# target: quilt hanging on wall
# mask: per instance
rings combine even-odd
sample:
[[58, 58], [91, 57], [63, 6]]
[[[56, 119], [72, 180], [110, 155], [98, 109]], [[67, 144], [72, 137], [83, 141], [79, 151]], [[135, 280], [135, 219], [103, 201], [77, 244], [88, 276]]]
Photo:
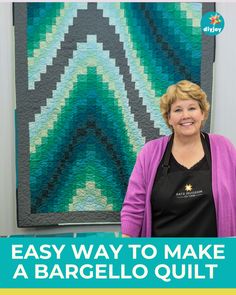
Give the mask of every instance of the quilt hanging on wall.
[[[17, 200], [18, 226], [22, 227], [67, 224], [119, 224], [119, 217], [129, 178], [138, 152], [147, 141], [170, 133], [161, 116], [159, 108], [159, 99], [169, 85], [184, 79], [190, 80], [201, 85], [211, 101], [212, 69], [214, 58], [214, 38], [202, 35], [200, 24], [202, 14], [208, 11], [214, 11], [214, 4], [190, 3], [80, 3], [48, 3], [14, 3], [15, 50], [16, 64], [16, 144], [17, 172]], [[208, 120], [206, 131], [210, 128]]]

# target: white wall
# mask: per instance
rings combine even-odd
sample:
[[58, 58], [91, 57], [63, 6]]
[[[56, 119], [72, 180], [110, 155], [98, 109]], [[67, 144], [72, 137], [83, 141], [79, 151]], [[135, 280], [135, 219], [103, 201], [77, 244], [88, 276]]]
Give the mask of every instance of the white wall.
[[0, 234], [6, 234], [6, 232], [14, 232], [16, 229], [15, 211], [16, 212], [14, 184], [15, 184], [14, 161], [14, 104], [14, 82], [13, 42], [12, 15], [11, 4], [7, 3], [0, 4], [0, 83]]
[[[13, 50], [14, 46], [13, 42], [12, 15], [11, 3], [0, 3], [0, 100], [0, 235], [23, 234], [27, 233], [30, 234], [37, 232], [35, 229], [18, 229], [16, 225], [16, 208], [15, 185], [15, 165], [14, 130], [14, 54]], [[236, 3], [217, 3], [217, 11], [222, 14], [225, 20], [225, 28], [223, 32], [216, 37], [217, 47], [216, 52], [212, 112], [212, 132], [224, 135], [231, 139], [236, 146], [235, 118], [236, 116], [236, 96], [234, 90], [236, 83], [236, 76], [235, 72], [236, 66], [236, 41], [235, 37], [236, 33]], [[80, 226], [76, 227], [66, 227], [57, 228], [37, 229], [38, 234], [43, 233], [76, 232], [99, 231], [119, 231], [119, 226]]]
[[236, 124], [234, 119], [236, 119], [236, 43], [236, 20], [235, 16], [236, 10], [236, 3], [216, 3], [216, 11], [220, 13], [224, 17], [225, 25], [223, 32], [216, 37], [216, 53], [214, 85], [213, 95], [212, 116], [212, 132], [221, 134], [226, 136], [236, 145]]

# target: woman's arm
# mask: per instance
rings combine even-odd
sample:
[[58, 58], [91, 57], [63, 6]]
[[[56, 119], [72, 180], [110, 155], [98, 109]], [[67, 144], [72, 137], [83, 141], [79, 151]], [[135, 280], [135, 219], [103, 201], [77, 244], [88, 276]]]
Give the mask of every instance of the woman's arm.
[[121, 226], [122, 236], [127, 237], [136, 237], [140, 236], [141, 230], [143, 224], [143, 220], [146, 200], [146, 191], [145, 176], [145, 172], [143, 166], [144, 158], [145, 154], [143, 149], [139, 154], [129, 180], [128, 186], [126, 194], [121, 212]]

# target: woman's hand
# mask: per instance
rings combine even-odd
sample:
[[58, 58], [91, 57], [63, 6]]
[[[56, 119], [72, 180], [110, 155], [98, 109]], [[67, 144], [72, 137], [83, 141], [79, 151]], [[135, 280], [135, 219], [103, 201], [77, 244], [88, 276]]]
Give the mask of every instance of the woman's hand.
[[130, 238], [130, 236], [125, 234], [122, 234], [122, 238]]

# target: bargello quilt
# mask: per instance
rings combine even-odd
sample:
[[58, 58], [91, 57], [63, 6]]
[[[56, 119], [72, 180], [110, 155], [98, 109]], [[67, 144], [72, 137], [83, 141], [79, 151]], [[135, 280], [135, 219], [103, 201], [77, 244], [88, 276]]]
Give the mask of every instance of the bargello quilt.
[[[125, 2], [113, 3], [47, 2], [45, 3], [14, 3], [14, 9], [16, 88], [16, 111], [17, 207], [18, 227], [76, 224], [119, 224], [121, 210], [129, 178], [133, 168], [137, 154], [147, 141], [170, 133], [161, 116], [158, 102], [168, 86], [185, 78], [201, 85], [211, 102], [212, 70], [214, 59], [214, 37], [203, 36], [200, 24], [202, 15], [209, 11], [214, 11], [214, 5], [201, 3], [147, 3], [131, 3]], [[205, 129], [209, 131], [210, 125], [208, 120]]]

